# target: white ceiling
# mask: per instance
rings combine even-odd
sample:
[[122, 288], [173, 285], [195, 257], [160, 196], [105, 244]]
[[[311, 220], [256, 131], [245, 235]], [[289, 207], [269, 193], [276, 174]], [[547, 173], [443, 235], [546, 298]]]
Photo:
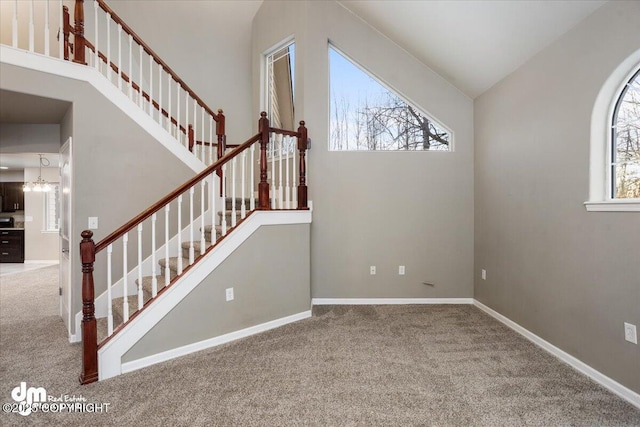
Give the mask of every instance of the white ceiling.
[[57, 124], [61, 122], [68, 109], [72, 105], [69, 102], [32, 95], [4, 90], [0, 90], [0, 123], [17, 124]]
[[340, 0], [341, 4], [377, 29], [472, 98], [476, 97], [505, 77], [541, 50], [604, 4], [607, 0], [528, 0], [524, 1], [490, 0], [432, 0], [428, 1], [390, 0], [367, 1], [353, 0]]

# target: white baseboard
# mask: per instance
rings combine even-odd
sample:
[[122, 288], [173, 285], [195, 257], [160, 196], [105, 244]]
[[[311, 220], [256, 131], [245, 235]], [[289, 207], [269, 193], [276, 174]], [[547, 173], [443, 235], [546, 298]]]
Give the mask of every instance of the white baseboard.
[[483, 311], [520, 334], [532, 342], [577, 370], [633, 405], [640, 408], [640, 394], [635, 392], [603, 374], [576, 358], [567, 353], [499, 313], [478, 301], [474, 299], [474, 305]]
[[396, 305], [419, 304], [474, 304], [474, 298], [312, 298], [312, 305]]
[[189, 354], [243, 338], [263, 332], [291, 323], [311, 317], [311, 310], [303, 312], [281, 318], [237, 331], [170, 350], [122, 364], [122, 373], [126, 373]]
[[54, 265], [59, 264], [59, 260], [26, 260], [25, 259], [24, 264], [43, 264]]

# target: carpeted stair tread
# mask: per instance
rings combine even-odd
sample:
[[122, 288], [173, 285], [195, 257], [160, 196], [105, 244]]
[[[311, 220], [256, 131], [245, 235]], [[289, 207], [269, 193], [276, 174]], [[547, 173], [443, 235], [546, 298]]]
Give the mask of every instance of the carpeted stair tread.
[[[144, 299], [145, 302], [152, 297], [152, 282], [153, 276], [146, 276], [142, 278], [142, 284]], [[165, 285], [165, 275], [156, 275], [157, 283], [157, 291], [160, 291]], [[174, 279], [177, 275], [175, 272], [171, 271], [170, 275], [170, 279]], [[138, 279], [136, 279], [136, 287], [138, 284]]]
[[[232, 208], [232, 202], [233, 198], [227, 198], [226, 201], [225, 206], [228, 211]], [[242, 198], [236, 198], [236, 208], [239, 209], [242, 204]], [[248, 210], [250, 205], [250, 198], [245, 198], [244, 200], [247, 211]]]
[[[113, 300], [112, 306], [113, 318], [114, 329], [123, 323], [124, 316], [123, 315], [124, 311], [123, 302], [124, 298], [120, 297]], [[138, 310], [138, 295], [129, 295], [128, 298], [128, 305], [129, 317], [136, 311]]]
[[[168, 268], [173, 272], [177, 272], [178, 268], [178, 257], [170, 257], [169, 260]], [[158, 262], [161, 267], [163, 269], [167, 267], [166, 260], [167, 259], [163, 258], [158, 261]], [[182, 265], [183, 269], [187, 267], [189, 264], [189, 259], [183, 257], [182, 261]]]
[[[204, 228], [205, 233], [211, 233], [213, 226], [211, 225], [206, 225]], [[215, 228], [216, 232], [218, 235], [221, 234], [222, 230], [222, 228], [220, 225], [216, 225]]]

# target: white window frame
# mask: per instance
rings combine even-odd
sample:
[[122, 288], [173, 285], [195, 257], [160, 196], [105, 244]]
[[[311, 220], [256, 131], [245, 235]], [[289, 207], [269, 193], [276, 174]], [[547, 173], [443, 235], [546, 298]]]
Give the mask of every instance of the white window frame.
[[48, 217], [48, 209], [49, 207], [47, 201], [54, 197], [55, 191], [55, 187], [59, 188], [58, 189], [58, 197], [60, 197], [60, 183], [50, 183], [51, 189], [50, 191], [45, 193], [41, 193], [43, 196], [43, 224], [42, 233], [59, 233], [60, 227], [60, 208], [58, 209], [57, 228], [49, 228], [47, 219]]
[[[328, 151], [332, 153], [373, 153], [377, 152], [384, 153], [453, 153], [455, 150], [455, 135], [452, 129], [445, 125], [426, 109], [421, 107], [404, 93], [393, 86], [384, 81], [374, 73], [365, 67], [337, 46], [333, 41], [329, 40], [327, 44], [327, 58], [330, 59], [330, 49], [334, 50], [352, 63], [356, 67], [379, 84], [385, 89], [398, 97], [404, 102], [422, 114], [427, 117], [450, 135], [449, 150], [332, 150], [328, 139]], [[329, 119], [327, 123], [328, 127], [327, 134], [331, 136], [331, 127], [330, 108], [332, 100], [330, 75], [331, 75], [331, 66], [329, 59], [327, 73], [328, 77], [328, 101], [329, 111], [328, 113]]]
[[[262, 55], [261, 86], [262, 84], [261, 97], [261, 111], [265, 111], [270, 121], [270, 126], [274, 126], [271, 119], [270, 92], [269, 78], [270, 68], [270, 57], [281, 50], [292, 45], [296, 45], [295, 37], [292, 35], [265, 51]], [[282, 159], [284, 160], [291, 159], [295, 154], [296, 145], [294, 143], [292, 151], [285, 149], [282, 150]], [[272, 148], [267, 150], [267, 162], [278, 160], [277, 152], [275, 154], [275, 143]], [[296, 103], [295, 96], [295, 87], [294, 90], [294, 112]], [[296, 68], [294, 63], [294, 74]], [[297, 129], [289, 129], [294, 131]]]
[[631, 55], [617, 67], [605, 82], [598, 95], [592, 112], [591, 123], [590, 164], [589, 200], [584, 203], [587, 211], [596, 212], [640, 212], [640, 199], [616, 199], [612, 198], [611, 190], [614, 177], [611, 176], [613, 134], [612, 130], [614, 113], [616, 105], [624, 88], [640, 67], [640, 49]]

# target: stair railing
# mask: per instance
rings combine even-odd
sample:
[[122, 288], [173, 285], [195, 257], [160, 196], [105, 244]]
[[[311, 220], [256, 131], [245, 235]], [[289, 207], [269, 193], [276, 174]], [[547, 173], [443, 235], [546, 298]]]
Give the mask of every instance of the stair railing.
[[[290, 209], [307, 210], [306, 155], [308, 144], [307, 130], [303, 121], [296, 132], [271, 127], [264, 111], [259, 121], [259, 132], [226, 154], [195, 176], [107, 236], [95, 244], [92, 231], [86, 230], [81, 233], [80, 253], [83, 273], [82, 280], [83, 315], [82, 324], [83, 359], [80, 383], [85, 384], [98, 380], [97, 351], [131, 321], [159, 295], [199, 261], [255, 210]], [[95, 313], [94, 267], [100, 271], [99, 281], [106, 278], [107, 308], [107, 337], [99, 343]], [[219, 170], [223, 171], [222, 197], [218, 198], [216, 182]], [[119, 325], [114, 325], [114, 310], [121, 313]], [[122, 297], [122, 310], [112, 302], [118, 297]], [[164, 274], [158, 274], [158, 265], [164, 265]], [[96, 265], [97, 254], [106, 253]], [[129, 251], [129, 241], [135, 250]], [[211, 234], [207, 240], [207, 229]]]
[[[214, 112], [147, 43], [142, 40], [103, 0], [90, 0], [92, 4], [86, 9], [84, 0], [74, 0], [73, 20], [67, 5], [71, 0], [15, 0], [3, 3], [3, 10], [11, 20], [11, 32], [3, 32], [1, 43], [31, 52], [68, 60], [95, 68], [184, 146], [205, 164], [210, 164], [225, 153], [225, 117], [221, 110]], [[190, 140], [190, 131], [194, 134]]]
[[[183, 145], [191, 150], [196, 157], [206, 164], [210, 164], [218, 158], [219, 150], [214, 151], [213, 147], [220, 145], [224, 154], [225, 132], [225, 121], [221, 109], [216, 113], [196, 94], [150, 46], [146, 43], [102, 0], [93, 0], [93, 13], [84, 14], [84, 0], [75, 0], [74, 19], [76, 25], [63, 28], [66, 39], [73, 34], [73, 61], [94, 67], [116, 86]], [[90, 34], [92, 41], [87, 38]]]

